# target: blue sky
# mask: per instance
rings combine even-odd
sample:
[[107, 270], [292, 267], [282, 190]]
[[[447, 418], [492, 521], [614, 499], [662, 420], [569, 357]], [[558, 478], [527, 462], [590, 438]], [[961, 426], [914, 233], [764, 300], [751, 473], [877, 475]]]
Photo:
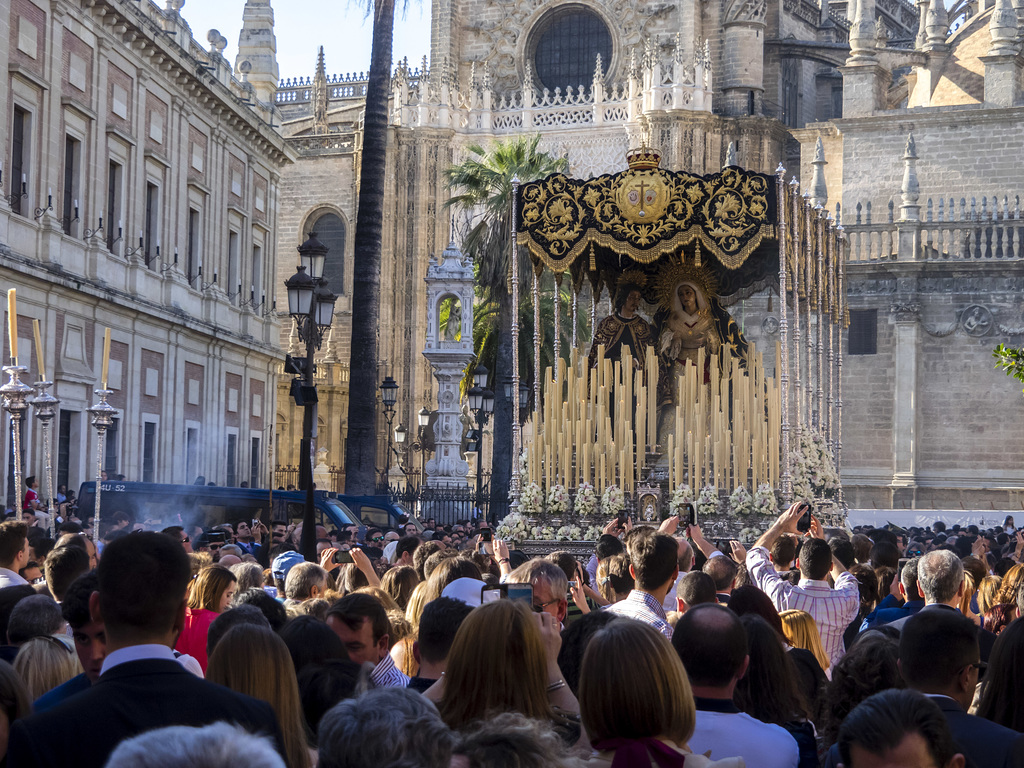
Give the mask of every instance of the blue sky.
[[[352, 2], [325, 0], [271, 0], [274, 10], [278, 60], [281, 79], [312, 75], [315, 67], [317, 46], [324, 45], [327, 74], [341, 74], [368, 70], [370, 59], [372, 20], [366, 17], [363, 5]], [[236, 54], [244, 0], [193, 0], [183, 5], [182, 14], [191, 27], [195, 38], [207, 48], [207, 30], [216, 29], [229, 41], [224, 54], [232, 64]], [[429, 55], [430, 31], [430, 3], [411, 1], [403, 19], [400, 10], [396, 16], [394, 60], [407, 55], [410, 63], [417, 62], [425, 55]]]

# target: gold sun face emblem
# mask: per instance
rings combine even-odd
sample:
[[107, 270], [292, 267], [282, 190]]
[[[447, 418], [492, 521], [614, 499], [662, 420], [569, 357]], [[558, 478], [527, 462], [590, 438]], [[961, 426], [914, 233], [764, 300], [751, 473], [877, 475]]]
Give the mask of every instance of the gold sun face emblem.
[[622, 217], [633, 223], [649, 223], [661, 217], [665, 211], [667, 204], [668, 191], [662, 177], [655, 171], [631, 171], [626, 173], [620, 184], [617, 196], [617, 201]]

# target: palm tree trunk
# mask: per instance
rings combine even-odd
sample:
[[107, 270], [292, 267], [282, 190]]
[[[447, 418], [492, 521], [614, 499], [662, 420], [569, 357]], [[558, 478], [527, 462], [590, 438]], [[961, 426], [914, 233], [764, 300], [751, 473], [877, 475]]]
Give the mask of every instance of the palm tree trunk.
[[387, 113], [390, 82], [394, 18], [394, 0], [376, 0], [370, 70], [367, 88], [358, 204], [354, 242], [354, 261], [348, 425], [345, 462], [346, 475], [345, 490], [347, 494], [367, 495], [375, 492], [376, 412], [382, 234], [388, 119]]

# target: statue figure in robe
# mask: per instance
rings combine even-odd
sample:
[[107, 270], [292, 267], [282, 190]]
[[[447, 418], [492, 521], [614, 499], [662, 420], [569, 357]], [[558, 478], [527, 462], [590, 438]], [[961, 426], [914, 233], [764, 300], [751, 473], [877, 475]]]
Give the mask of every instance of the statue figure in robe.
[[592, 369], [596, 364], [599, 345], [604, 345], [606, 359], [619, 360], [627, 353], [632, 357], [632, 362], [635, 369], [642, 369], [647, 347], [653, 343], [651, 327], [637, 312], [642, 300], [642, 286], [637, 282], [626, 280], [619, 282], [614, 299], [614, 312], [600, 321], [595, 330], [588, 360]]

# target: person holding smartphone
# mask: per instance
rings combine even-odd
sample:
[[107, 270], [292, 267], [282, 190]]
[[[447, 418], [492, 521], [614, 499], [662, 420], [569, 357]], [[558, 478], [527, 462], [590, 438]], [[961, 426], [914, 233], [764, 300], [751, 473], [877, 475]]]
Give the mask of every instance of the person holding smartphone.
[[[753, 583], [770, 597], [778, 611], [794, 609], [807, 612], [814, 618], [824, 647], [833, 668], [844, 653], [843, 633], [858, 613], [860, 604], [859, 586], [855, 577], [833, 556], [820, 523], [814, 515], [812, 505], [805, 501], [798, 501], [789, 507], [759, 539], [746, 555], [747, 568]], [[802, 578], [797, 586], [779, 576], [767, 552], [783, 533], [803, 534], [803, 542], [797, 557], [796, 563]], [[834, 580], [834, 588], [826, 580], [830, 572]], [[800, 530], [806, 526], [806, 533]]]

